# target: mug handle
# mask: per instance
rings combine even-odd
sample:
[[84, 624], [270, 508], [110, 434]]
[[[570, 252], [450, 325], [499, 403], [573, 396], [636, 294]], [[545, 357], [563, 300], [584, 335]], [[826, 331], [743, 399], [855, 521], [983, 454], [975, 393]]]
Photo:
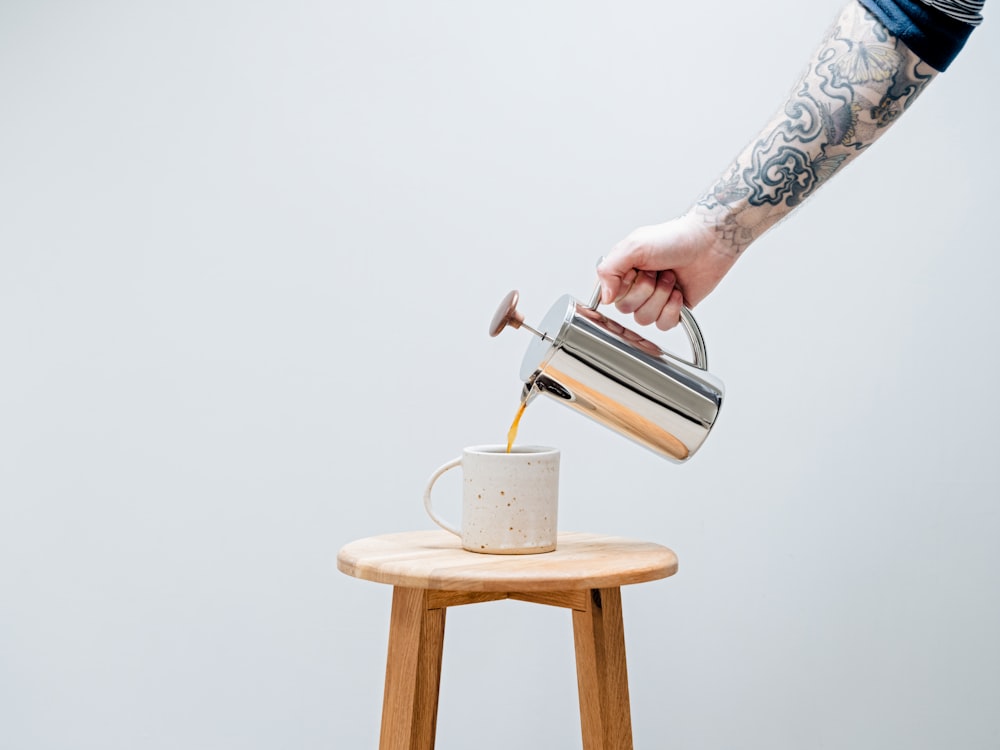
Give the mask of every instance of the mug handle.
[[447, 471], [461, 465], [462, 459], [463, 458], [459, 457], [448, 462], [437, 469], [430, 478], [424, 492], [424, 504], [426, 511], [432, 520], [443, 529], [461, 537], [461, 531], [451, 524], [437, 516], [433, 510], [431, 497], [432, 489], [437, 479]]

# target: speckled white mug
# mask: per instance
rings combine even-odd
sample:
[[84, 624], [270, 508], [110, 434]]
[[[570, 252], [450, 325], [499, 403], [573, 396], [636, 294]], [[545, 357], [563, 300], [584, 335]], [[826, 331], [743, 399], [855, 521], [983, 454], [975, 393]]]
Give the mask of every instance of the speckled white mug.
[[[538, 446], [517, 446], [508, 454], [505, 445], [484, 445], [465, 448], [461, 457], [452, 460], [437, 469], [430, 478], [424, 493], [425, 508], [433, 521], [446, 530], [460, 537], [464, 548], [472, 552], [498, 554], [527, 554], [548, 552], [556, 549], [557, 531], [558, 487], [560, 452], [554, 448]], [[463, 481], [461, 529], [442, 519], [433, 511], [431, 495], [434, 484], [443, 473], [458, 466], [462, 467]]]

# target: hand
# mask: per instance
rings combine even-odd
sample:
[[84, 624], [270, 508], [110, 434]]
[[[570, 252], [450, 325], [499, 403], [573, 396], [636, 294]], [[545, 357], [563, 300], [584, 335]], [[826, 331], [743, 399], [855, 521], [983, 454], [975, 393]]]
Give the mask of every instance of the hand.
[[710, 293], [736, 261], [736, 253], [722, 242], [718, 234], [695, 215], [688, 214], [680, 218], [661, 224], [638, 228], [618, 243], [597, 269], [602, 288], [602, 301], [605, 305], [614, 302], [621, 313], [632, 314], [639, 325], [656, 324], [659, 329], [666, 330], [678, 324], [682, 304], [692, 308]]

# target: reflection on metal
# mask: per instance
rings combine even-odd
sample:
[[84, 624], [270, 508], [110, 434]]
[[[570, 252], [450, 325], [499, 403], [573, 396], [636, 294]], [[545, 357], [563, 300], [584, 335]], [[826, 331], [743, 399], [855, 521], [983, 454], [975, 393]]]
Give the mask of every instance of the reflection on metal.
[[542, 321], [524, 357], [520, 373], [524, 386], [521, 399], [529, 402], [540, 392], [673, 461], [682, 462], [691, 457], [703, 443], [717, 419], [724, 392], [723, 383], [706, 371], [707, 355], [701, 332], [689, 310], [683, 309], [682, 323], [692, 345], [693, 359], [690, 363], [662, 350], [659, 346], [568, 295], [559, 299]]

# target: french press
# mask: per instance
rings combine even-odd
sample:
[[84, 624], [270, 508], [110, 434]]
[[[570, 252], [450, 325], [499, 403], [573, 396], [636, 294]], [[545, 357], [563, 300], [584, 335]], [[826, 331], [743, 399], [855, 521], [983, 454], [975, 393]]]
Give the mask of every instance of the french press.
[[557, 300], [536, 328], [526, 324], [517, 307], [519, 296], [516, 289], [505, 296], [491, 322], [490, 335], [497, 336], [505, 327], [524, 328], [534, 334], [521, 364], [522, 402], [527, 403], [541, 393], [589, 417], [673, 462], [684, 462], [695, 453], [707, 437], [718, 416], [724, 391], [723, 383], [707, 371], [707, 355], [701, 330], [687, 306], [681, 309], [681, 322], [692, 347], [692, 361], [685, 361], [597, 311], [601, 292], [599, 284], [588, 305], [566, 294]]

